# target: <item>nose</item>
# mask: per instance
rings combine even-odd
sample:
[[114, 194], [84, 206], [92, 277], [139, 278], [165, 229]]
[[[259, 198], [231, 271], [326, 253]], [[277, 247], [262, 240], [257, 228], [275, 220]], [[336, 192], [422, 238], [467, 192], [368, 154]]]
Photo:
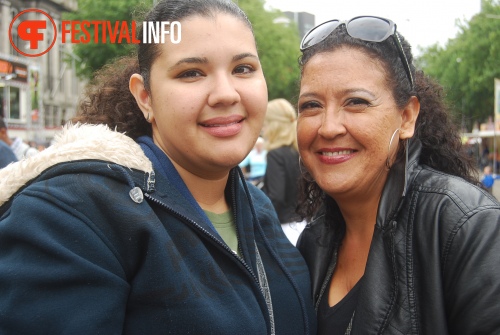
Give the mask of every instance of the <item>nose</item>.
[[220, 105], [223, 106], [228, 106], [240, 102], [241, 98], [231, 74], [227, 73], [219, 73], [214, 75], [214, 79], [212, 82], [213, 87], [211, 89], [208, 99], [208, 104], [213, 107]]
[[318, 130], [318, 134], [323, 137], [329, 139], [335, 138], [335, 137], [340, 135], [344, 135], [347, 131], [345, 127], [345, 115], [340, 108], [340, 110], [335, 110], [331, 108], [324, 111], [322, 119], [321, 124]]

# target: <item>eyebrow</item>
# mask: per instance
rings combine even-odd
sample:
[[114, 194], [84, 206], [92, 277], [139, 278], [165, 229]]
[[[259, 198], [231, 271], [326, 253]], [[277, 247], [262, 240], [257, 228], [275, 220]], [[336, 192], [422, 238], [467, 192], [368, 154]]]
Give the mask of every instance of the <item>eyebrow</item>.
[[373, 93], [371, 91], [364, 88], [354, 88], [350, 89], [347, 89], [342, 92], [345, 94], [349, 94], [354, 93], [363, 92], [373, 97], [374, 97]]
[[[374, 98], [375, 98], [374, 94], [370, 91], [363, 88], [354, 88], [352, 89], [346, 89], [341, 92], [341, 94], [345, 95], [346, 94], [351, 94], [361, 92], [363, 92], [369, 95]], [[316, 98], [320, 95], [314, 92], [306, 92], [306, 93], [299, 95], [299, 99], [302, 98]]]
[[[169, 68], [169, 70], [175, 69], [177, 67], [183, 64], [208, 64], [209, 62], [207, 58], [205, 57], [187, 57], [189, 58], [184, 58], [175, 63], [174, 65]], [[244, 53], [233, 56], [232, 61], [235, 62], [243, 59], [248, 57], [257, 59], [259, 58], [255, 55], [251, 53]]]
[[234, 61], [238, 61], [240, 60], [248, 57], [258, 59], [258, 57], [254, 54], [248, 52], [246, 53], [239, 54], [234, 56], [232, 60]]
[[190, 57], [188, 58], [184, 58], [175, 63], [174, 65], [169, 68], [169, 70], [175, 69], [177, 67], [181, 65], [186, 63], [189, 64], [206, 64], [208, 63], [208, 59], [205, 57]]

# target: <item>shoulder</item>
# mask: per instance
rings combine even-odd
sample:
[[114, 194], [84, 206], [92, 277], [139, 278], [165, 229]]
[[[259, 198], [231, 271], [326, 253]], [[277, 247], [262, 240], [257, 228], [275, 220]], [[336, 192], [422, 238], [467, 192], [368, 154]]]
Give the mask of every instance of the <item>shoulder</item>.
[[403, 209], [403, 215], [410, 215], [413, 221], [413, 225], [418, 228], [419, 235], [426, 239], [432, 236], [439, 236], [444, 256], [453, 247], [460, 248], [465, 245], [477, 245], [495, 236], [495, 240], [500, 240], [500, 204], [493, 196], [479, 187], [471, 184], [461, 178], [440, 172], [427, 167], [422, 167], [411, 185], [409, 194], [408, 207]]
[[274, 208], [268, 196], [260, 189], [251, 183], [252, 182], [244, 181], [247, 185], [252, 201], [254, 207], [258, 216], [264, 213], [268, 214], [270, 212], [275, 214]]
[[2, 168], [12, 162], [18, 161], [17, 160], [17, 158], [11, 148], [5, 143], [1, 140], [0, 141], [0, 168]]
[[411, 186], [415, 192], [418, 192], [419, 196], [422, 200], [431, 199], [434, 201], [439, 200], [439, 204], [447, 203], [461, 212], [465, 214], [470, 213], [482, 208], [500, 209], [500, 205], [496, 199], [487, 192], [476, 185], [470, 183], [459, 177], [450, 175], [422, 165], [417, 172], [417, 174]]
[[[130, 170], [135, 169], [146, 172], [152, 171], [152, 164], [137, 143], [127, 136], [112, 130], [103, 125], [77, 125], [66, 127], [56, 138], [56, 143], [39, 153], [0, 170], [0, 204], [6, 201], [15, 193], [36, 179], [46, 171], [51, 171], [49, 175], [53, 178], [59, 173], [67, 178], [74, 171], [81, 169], [86, 171], [85, 175], [94, 174], [93, 169], [97, 167], [97, 171], [107, 171], [108, 166], [122, 166]], [[76, 185], [82, 187], [85, 185]], [[75, 176], [71, 178], [79, 178]]]
[[135, 186], [130, 184], [129, 180], [138, 180], [143, 179], [144, 172], [134, 171], [115, 164], [110, 164], [109, 162], [89, 160], [60, 163], [49, 168], [44, 171], [39, 175], [25, 184], [12, 194], [12, 201], [35, 199], [43, 200], [48, 205], [59, 206], [63, 204], [70, 204], [75, 211], [80, 209], [83, 213], [89, 204], [101, 201], [109, 204], [111, 199], [116, 202], [122, 195], [130, 200], [129, 191]]

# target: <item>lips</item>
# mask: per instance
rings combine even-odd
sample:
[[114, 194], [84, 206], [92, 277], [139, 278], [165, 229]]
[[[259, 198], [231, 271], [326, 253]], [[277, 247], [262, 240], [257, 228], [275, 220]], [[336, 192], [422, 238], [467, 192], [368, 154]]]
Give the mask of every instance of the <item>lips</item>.
[[225, 117], [218, 117], [203, 121], [204, 122], [198, 123], [211, 135], [217, 137], [226, 137], [233, 136], [237, 134], [241, 131], [243, 122], [246, 119], [240, 115], [232, 115]]
[[325, 148], [317, 151], [318, 156], [320, 161], [327, 164], [339, 164], [348, 161], [356, 155], [357, 151], [353, 149], [339, 148]]
[[244, 117], [239, 115], [230, 115], [232, 116], [224, 117], [218, 117], [207, 120], [204, 121], [200, 123], [201, 126], [206, 127], [225, 127], [233, 125], [240, 122], [244, 119]]

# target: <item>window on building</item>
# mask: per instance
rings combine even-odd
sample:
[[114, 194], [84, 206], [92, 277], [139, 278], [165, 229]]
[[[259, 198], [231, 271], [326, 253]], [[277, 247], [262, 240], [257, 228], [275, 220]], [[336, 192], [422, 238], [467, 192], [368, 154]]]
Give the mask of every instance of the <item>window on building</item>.
[[0, 83], [0, 118], [4, 119], [5, 117], [6, 119], [6, 114], [7, 102], [5, 97], [7, 96], [6, 91], [7, 89], [5, 85], [6, 84]]
[[9, 88], [9, 105], [10, 109], [9, 118], [12, 119], [20, 119], [21, 114], [20, 111], [21, 99], [20, 88], [11, 86]]
[[50, 127], [53, 126], [53, 114], [54, 110], [53, 106], [49, 105], [45, 105], [44, 112], [44, 119], [45, 125], [46, 127]]
[[64, 93], [65, 85], [66, 87], [65, 78], [65, 74], [66, 66], [64, 50], [64, 46], [61, 42], [59, 45], [59, 55], [60, 73], [58, 74], [59, 86], [59, 92]]
[[[19, 24], [19, 20], [16, 20], [15, 24], [10, 31], [13, 43], [19, 48], [21, 48], [21, 44], [22, 42], [19, 37], [17, 33], [17, 27]], [[17, 56], [21, 56], [21, 54], [15, 50], [11, 43], [9, 43], [9, 50], [11, 55]], [[15, 8], [11, 8], [10, 14], [11, 14], [10, 20], [11, 20], [18, 14], [18, 10]]]

